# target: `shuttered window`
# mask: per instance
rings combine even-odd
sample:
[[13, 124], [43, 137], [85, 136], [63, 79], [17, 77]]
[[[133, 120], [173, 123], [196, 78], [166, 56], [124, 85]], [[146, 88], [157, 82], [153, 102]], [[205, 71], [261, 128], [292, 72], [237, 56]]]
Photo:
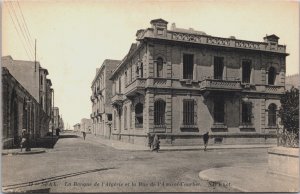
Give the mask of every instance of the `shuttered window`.
[[218, 79], [222, 80], [223, 78], [224, 61], [224, 58], [222, 57], [214, 57], [214, 79]]
[[163, 100], [159, 100], [154, 103], [154, 123], [156, 126], [157, 127], [164, 127], [165, 123], [165, 110], [166, 104]]
[[157, 77], [163, 77], [163, 59], [159, 57], [157, 60]]
[[251, 61], [249, 60], [246, 60], [242, 61], [242, 82], [245, 83], [250, 83], [251, 71]]
[[252, 112], [252, 103], [248, 103], [244, 102], [242, 104], [242, 123], [245, 124], [251, 124]]
[[217, 123], [224, 123], [224, 99], [222, 98], [215, 98], [214, 101], [214, 122]]
[[183, 103], [183, 125], [195, 125], [196, 115], [195, 108], [195, 104], [194, 100], [184, 100]]
[[272, 104], [269, 105], [268, 110], [268, 125], [271, 126], [276, 126], [276, 111], [277, 107], [276, 105], [272, 103]]
[[193, 74], [194, 58], [193, 60], [194, 56], [191, 54], [184, 54], [183, 57], [183, 79], [193, 79]]

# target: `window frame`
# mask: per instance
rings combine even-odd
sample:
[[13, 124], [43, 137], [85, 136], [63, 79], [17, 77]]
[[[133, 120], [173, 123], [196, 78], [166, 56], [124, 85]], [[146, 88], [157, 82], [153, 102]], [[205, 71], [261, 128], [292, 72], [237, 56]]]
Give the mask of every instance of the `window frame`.
[[165, 123], [166, 103], [164, 100], [160, 99], [154, 102], [154, 126], [157, 128], [158, 127], [162, 128], [165, 127]]
[[[182, 71], [183, 79], [187, 79], [192, 80], [194, 79], [194, 54], [188, 53], [183, 53], [182, 62], [183, 67]], [[188, 59], [184, 59], [187, 57], [192, 57]]]

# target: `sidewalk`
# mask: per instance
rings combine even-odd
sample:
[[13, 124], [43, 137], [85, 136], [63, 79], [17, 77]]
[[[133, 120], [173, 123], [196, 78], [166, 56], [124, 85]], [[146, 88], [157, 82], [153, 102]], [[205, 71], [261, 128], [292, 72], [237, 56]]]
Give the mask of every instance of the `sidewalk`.
[[[149, 147], [145, 145], [133, 144], [125, 142], [114, 140], [105, 139], [101, 137], [92, 135], [88, 135], [86, 139], [87, 140], [89, 140], [112, 147], [118, 150], [140, 151], [149, 151]], [[265, 148], [274, 147], [274, 145], [272, 144], [251, 144], [249, 145], [212, 145], [208, 146], [208, 150], [219, 149], [240, 149], [259, 148]], [[191, 146], [166, 146], [162, 145], [159, 150], [166, 151], [178, 151], [203, 150], [203, 146], [199, 145]]]
[[230, 167], [214, 168], [202, 171], [199, 174], [200, 179], [208, 181], [212, 185], [216, 185], [228, 187], [228, 186], [238, 190], [242, 192], [299, 192], [299, 184], [298, 179], [288, 177], [284, 177], [279, 175], [267, 173], [268, 166], [267, 165], [261, 166], [254, 166], [234, 167]]
[[37, 154], [46, 152], [47, 151], [43, 148], [31, 148], [31, 151], [25, 151], [25, 148], [23, 148], [22, 153], [20, 148], [17, 149], [3, 149], [2, 151], [2, 155], [20, 155], [33, 154]]

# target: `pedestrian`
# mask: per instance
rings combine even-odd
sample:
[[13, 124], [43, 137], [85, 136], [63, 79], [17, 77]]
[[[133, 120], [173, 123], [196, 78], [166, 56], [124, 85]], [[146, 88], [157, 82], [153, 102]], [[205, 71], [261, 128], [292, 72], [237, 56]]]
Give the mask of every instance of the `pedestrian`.
[[21, 140], [20, 146], [21, 148], [21, 153], [24, 146], [25, 146], [26, 140], [26, 129], [22, 129]]
[[59, 136], [60, 130], [58, 127], [56, 130], [56, 136]]
[[208, 132], [203, 135], [204, 147], [204, 151], [206, 151], [209, 138], [209, 132]]
[[151, 149], [153, 141], [153, 137], [150, 133], [146, 134], [148, 135], [148, 145], [151, 151]]
[[86, 133], [85, 131], [81, 132], [83, 133], [83, 137], [85, 141]]
[[160, 143], [159, 138], [157, 134], [155, 134], [152, 145], [152, 151], [154, 151], [158, 152], [160, 148]]

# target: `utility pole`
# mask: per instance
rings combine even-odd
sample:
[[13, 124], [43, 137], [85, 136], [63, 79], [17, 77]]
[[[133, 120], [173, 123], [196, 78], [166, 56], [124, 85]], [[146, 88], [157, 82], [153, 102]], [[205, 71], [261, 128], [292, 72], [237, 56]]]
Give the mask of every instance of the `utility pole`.
[[35, 40], [35, 73], [36, 71], [36, 38]]

